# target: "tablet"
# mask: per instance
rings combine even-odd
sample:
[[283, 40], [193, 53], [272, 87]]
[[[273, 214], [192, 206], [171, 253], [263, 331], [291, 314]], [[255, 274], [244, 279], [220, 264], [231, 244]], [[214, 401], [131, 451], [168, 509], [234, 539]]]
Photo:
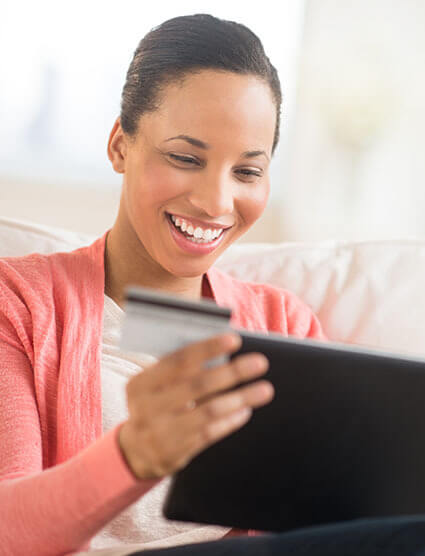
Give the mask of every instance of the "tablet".
[[264, 377], [273, 383], [276, 395], [271, 403], [254, 411], [250, 421], [244, 427], [205, 450], [174, 476], [163, 509], [164, 515], [169, 519], [268, 531], [283, 531], [295, 528], [367, 517], [425, 513], [425, 360], [340, 345], [239, 331], [244, 342], [238, 353], [256, 351], [263, 352], [270, 360], [270, 368]]

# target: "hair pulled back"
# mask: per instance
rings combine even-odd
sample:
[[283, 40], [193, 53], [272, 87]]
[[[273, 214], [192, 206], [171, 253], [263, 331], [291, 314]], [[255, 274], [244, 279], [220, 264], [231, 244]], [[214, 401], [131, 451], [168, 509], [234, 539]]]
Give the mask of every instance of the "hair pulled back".
[[136, 135], [139, 118], [145, 113], [153, 111], [159, 108], [162, 92], [166, 86], [183, 78], [188, 74], [208, 69], [214, 69], [258, 77], [269, 85], [276, 108], [277, 115], [273, 147], [273, 153], [279, 141], [280, 115], [282, 96], [280, 84], [277, 72], [264, 51], [261, 41], [252, 31], [242, 24], [217, 18], [207, 14], [198, 14], [189, 16], [181, 16], [168, 20], [151, 30], [139, 43], [128, 70], [122, 94], [120, 120], [124, 132], [131, 136]]

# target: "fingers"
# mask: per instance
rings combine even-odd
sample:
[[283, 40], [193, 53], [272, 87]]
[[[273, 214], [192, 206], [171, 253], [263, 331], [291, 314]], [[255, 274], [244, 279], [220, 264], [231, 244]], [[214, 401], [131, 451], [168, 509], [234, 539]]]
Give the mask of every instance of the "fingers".
[[268, 381], [262, 380], [214, 398], [199, 405], [193, 410], [176, 417], [175, 425], [181, 432], [182, 437], [187, 440], [190, 452], [193, 456], [224, 437], [238, 429], [250, 419], [253, 408], [258, 408], [268, 403], [273, 399], [274, 393], [273, 386]]
[[240, 347], [242, 341], [239, 335], [235, 333], [228, 333], [215, 336], [202, 341], [191, 344], [160, 359], [156, 364], [152, 365], [131, 379], [132, 388], [136, 392], [140, 385], [140, 395], [146, 394], [150, 391], [155, 391], [164, 389], [199, 371], [203, 366], [204, 362], [214, 358], [232, 353]]
[[[161, 416], [149, 425], [150, 433], [141, 438], [137, 448], [143, 450], [143, 459], [156, 476], [164, 476], [183, 467], [199, 453], [208, 447], [246, 424], [252, 414], [252, 409], [268, 403], [273, 397], [274, 392], [271, 384], [266, 381], [260, 381], [254, 384], [243, 387], [234, 392], [224, 394], [200, 405], [192, 411], [187, 411], [173, 418], [169, 414]], [[166, 437], [168, 442], [163, 442]]]
[[[168, 383], [181, 380], [184, 377], [189, 376], [203, 367], [205, 362], [223, 355], [227, 355], [237, 350], [241, 345], [242, 341], [239, 335], [235, 333], [228, 333], [215, 336], [202, 341], [191, 344], [170, 354], [162, 359], [163, 369], [163, 374], [169, 379]], [[177, 366], [179, 369], [179, 373], [174, 372]]]
[[176, 458], [178, 462], [178, 470], [185, 466], [197, 455], [208, 447], [221, 439], [238, 430], [248, 422], [252, 415], [252, 410], [245, 407], [228, 415], [224, 418], [215, 421], [207, 431], [201, 431], [185, 436], [179, 452], [180, 457]]
[[169, 386], [163, 390], [163, 396], [158, 396], [152, 401], [151, 408], [156, 414], [164, 411], [173, 412], [185, 411], [189, 402], [200, 402], [212, 395], [222, 392], [236, 386], [241, 383], [251, 380], [263, 375], [268, 370], [268, 361], [266, 357], [259, 353], [252, 353], [239, 356], [226, 364], [210, 370], [201, 369], [195, 374], [180, 382], [174, 386]]
[[198, 405], [192, 412], [183, 415], [182, 420], [186, 420], [189, 429], [195, 430], [209, 427], [214, 421], [219, 420], [228, 416], [233, 412], [246, 408], [253, 409], [269, 403], [272, 399], [274, 395], [274, 390], [272, 384], [263, 380], [241, 387], [236, 390], [215, 397]]

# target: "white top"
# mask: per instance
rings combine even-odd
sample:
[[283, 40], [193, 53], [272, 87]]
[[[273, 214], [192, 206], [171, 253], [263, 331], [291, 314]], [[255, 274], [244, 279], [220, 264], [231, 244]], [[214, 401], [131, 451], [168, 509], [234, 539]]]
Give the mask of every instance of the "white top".
[[[209, 526], [170, 521], [162, 516], [162, 506], [170, 480], [168, 476], [143, 496], [134, 504], [127, 508], [103, 528], [91, 541], [91, 548], [96, 549], [110, 547], [126, 547], [126, 550], [108, 551], [100, 554], [113, 554], [117, 556], [137, 549], [172, 546], [219, 539], [225, 535], [231, 528]], [[104, 434], [128, 416], [125, 387], [129, 378], [143, 370], [143, 365], [155, 362], [156, 358], [147, 354], [139, 354], [136, 358], [120, 351], [118, 347], [120, 329], [124, 311], [109, 297], [104, 295], [104, 308], [101, 365], [102, 413]]]

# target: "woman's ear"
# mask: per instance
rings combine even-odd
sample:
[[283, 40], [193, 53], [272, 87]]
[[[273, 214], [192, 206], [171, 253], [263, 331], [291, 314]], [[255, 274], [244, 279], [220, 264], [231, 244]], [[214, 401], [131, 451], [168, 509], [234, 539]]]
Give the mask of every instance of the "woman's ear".
[[120, 118], [118, 117], [115, 122], [109, 137], [107, 149], [108, 157], [112, 164], [114, 170], [118, 173], [124, 173], [125, 167], [125, 161], [127, 150], [127, 139], [122, 129], [120, 122]]

